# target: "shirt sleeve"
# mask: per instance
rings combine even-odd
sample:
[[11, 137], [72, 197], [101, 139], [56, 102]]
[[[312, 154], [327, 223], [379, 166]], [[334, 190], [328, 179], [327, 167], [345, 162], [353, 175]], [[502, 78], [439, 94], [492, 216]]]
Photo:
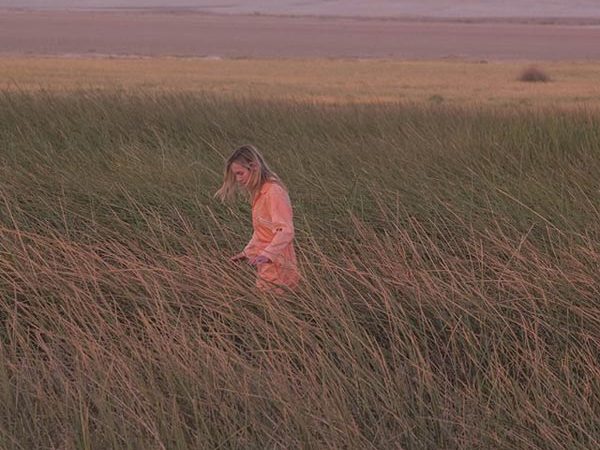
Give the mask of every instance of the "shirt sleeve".
[[260, 255], [265, 256], [274, 261], [293, 240], [294, 236], [293, 215], [290, 199], [286, 191], [281, 186], [275, 186], [268, 194], [269, 207], [271, 215], [272, 229], [274, 235], [272, 240]]

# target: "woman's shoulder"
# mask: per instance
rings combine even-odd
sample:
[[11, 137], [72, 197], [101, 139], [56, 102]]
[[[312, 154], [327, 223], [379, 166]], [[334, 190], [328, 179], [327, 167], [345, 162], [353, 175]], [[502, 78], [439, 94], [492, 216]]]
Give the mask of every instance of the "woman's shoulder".
[[286, 194], [287, 196], [287, 190], [283, 184], [280, 181], [276, 180], [267, 180], [264, 184], [264, 191], [269, 194]]

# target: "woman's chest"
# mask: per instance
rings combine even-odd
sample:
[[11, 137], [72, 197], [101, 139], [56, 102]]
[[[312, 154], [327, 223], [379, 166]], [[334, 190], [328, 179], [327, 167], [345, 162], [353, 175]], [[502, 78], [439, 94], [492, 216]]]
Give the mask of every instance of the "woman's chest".
[[268, 226], [272, 224], [272, 220], [271, 213], [269, 205], [264, 196], [262, 196], [257, 199], [252, 208], [252, 220], [254, 225], [257, 226], [263, 225]]

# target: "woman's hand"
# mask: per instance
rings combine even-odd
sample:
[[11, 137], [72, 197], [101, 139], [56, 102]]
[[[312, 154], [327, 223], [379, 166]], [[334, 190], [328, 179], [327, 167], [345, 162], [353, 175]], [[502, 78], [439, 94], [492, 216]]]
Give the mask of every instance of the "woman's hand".
[[246, 255], [242, 252], [231, 257], [230, 260], [232, 262], [239, 262], [248, 259]]
[[252, 258], [248, 261], [250, 265], [257, 266], [261, 264], [271, 263], [271, 260], [267, 257], [262, 255], [258, 255], [258, 256]]

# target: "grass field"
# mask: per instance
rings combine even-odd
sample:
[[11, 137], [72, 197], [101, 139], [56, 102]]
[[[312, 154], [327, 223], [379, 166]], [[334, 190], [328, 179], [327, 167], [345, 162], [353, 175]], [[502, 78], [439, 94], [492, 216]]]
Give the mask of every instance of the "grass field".
[[[19, 88], [0, 94], [0, 391], [0, 448], [106, 449], [387, 448], [428, 449], [591, 449], [600, 446], [600, 194], [600, 114], [593, 109], [529, 108], [514, 109], [449, 102], [412, 104], [328, 104], [281, 101], [293, 63], [281, 62], [282, 77], [265, 89], [267, 99], [237, 99], [195, 92], [141, 92], [161, 81], [159, 75], [146, 85], [125, 75], [146, 61], [116, 62], [123, 75], [93, 70], [96, 61], [68, 61], [97, 76], [88, 78], [91, 88], [123, 83], [124, 90], [71, 91], [70, 73], [42, 78], [39, 68], [56, 60], [5, 65], [1, 70], [19, 73]], [[230, 264], [227, 257], [243, 247], [251, 232], [249, 205], [222, 206], [211, 197], [220, 184], [223, 159], [237, 144], [256, 143], [289, 187], [295, 210], [297, 249], [304, 281], [298, 291], [279, 299], [253, 291], [253, 272]], [[214, 62], [231, 73], [232, 90], [244, 89], [234, 78], [248, 61]], [[312, 74], [298, 96], [329, 97]], [[182, 75], [191, 91], [218, 92]], [[355, 90], [344, 85], [332, 90], [337, 101]], [[365, 67], [360, 63], [324, 62], [340, 69]], [[468, 65], [476, 70], [497, 70], [494, 65]], [[367, 98], [393, 96], [382, 88]], [[445, 80], [442, 85], [459, 96], [458, 87]], [[43, 78], [53, 89], [35, 90]], [[411, 77], [427, 67], [415, 63]], [[455, 72], [467, 65], [447, 63]]]
[[524, 83], [517, 80], [520, 74], [530, 64], [522, 62], [468, 62], [456, 60], [439, 61], [357, 60], [298, 60], [212, 60], [177, 58], [121, 59], [44, 58], [0, 57], [0, 89], [33, 91], [42, 89], [61, 92], [85, 89], [164, 92], [165, 91], [205, 93], [229, 96], [325, 103], [443, 103], [455, 106], [472, 105], [503, 108], [547, 106], [569, 108], [591, 107], [596, 109], [600, 104], [600, 64], [596, 62], [541, 62], [537, 65], [551, 77], [551, 83]]

